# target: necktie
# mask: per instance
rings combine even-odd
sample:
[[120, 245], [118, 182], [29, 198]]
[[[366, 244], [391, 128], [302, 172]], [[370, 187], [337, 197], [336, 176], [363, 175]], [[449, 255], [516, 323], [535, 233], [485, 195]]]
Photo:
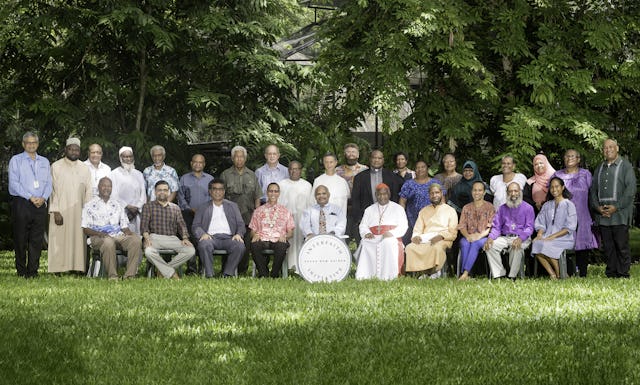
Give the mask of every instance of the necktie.
[[322, 234], [326, 234], [326, 217], [323, 209], [321, 207], [319, 217], [319, 233]]

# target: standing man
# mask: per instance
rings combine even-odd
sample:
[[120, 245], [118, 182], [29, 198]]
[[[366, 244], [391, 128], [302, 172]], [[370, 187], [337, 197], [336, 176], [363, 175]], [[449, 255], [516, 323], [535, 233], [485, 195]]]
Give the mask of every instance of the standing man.
[[[188, 229], [192, 228], [195, 213], [197, 208], [202, 206], [210, 200], [209, 191], [209, 182], [213, 181], [213, 176], [203, 171], [205, 166], [205, 157], [201, 154], [196, 154], [192, 156], [190, 164], [192, 171], [182, 176], [179, 181], [178, 202], [184, 219]], [[193, 259], [188, 261], [186, 275], [198, 274], [197, 259], [197, 252]], [[191, 242], [197, 246], [197, 237], [192, 234]]]
[[[278, 183], [270, 183], [267, 187], [267, 202], [255, 210], [249, 226], [251, 230], [251, 237], [252, 241], [251, 245], [253, 256], [258, 272], [259, 278], [270, 276], [273, 278], [279, 278], [287, 248], [289, 247], [288, 239], [292, 237], [295, 225], [292, 214], [282, 205], [278, 203], [280, 192]], [[268, 265], [269, 257], [263, 254], [264, 249], [270, 249], [274, 251], [274, 259], [272, 265], [271, 273], [269, 273]]]
[[[189, 239], [189, 233], [178, 205], [169, 202], [170, 190], [167, 181], [161, 180], [155, 184], [154, 193], [156, 199], [144, 205], [142, 212], [141, 224], [144, 252], [147, 260], [153, 264], [161, 275], [166, 278], [180, 279], [175, 269], [182, 265], [195, 255], [195, 250]], [[169, 249], [178, 253], [170, 262], [165, 262], [157, 249]], [[176, 237], [179, 232], [181, 238]]]
[[346, 217], [344, 212], [339, 206], [329, 203], [330, 197], [330, 193], [326, 186], [320, 185], [315, 189], [315, 198], [317, 203], [305, 210], [300, 221], [298, 223], [306, 240], [316, 235], [327, 234], [332, 234], [338, 236], [344, 235], [346, 228]]
[[260, 198], [263, 194], [257, 178], [253, 171], [245, 167], [247, 156], [247, 150], [242, 146], [234, 146], [231, 151], [231, 155], [233, 166], [223, 171], [220, 178], [226, 182], [226, 189], [225, 198], [237, 204], [241, 213], [243, 221], [246, 225], [245, 240], [245, 253], [241, 261], [238, 266], [238, 275], [243, 274], [247, 271], [251, 241], [250, 231], [248, 227], [255, 208], [260, 206]]
[[9, 163], [9, 189], [13, 227], [15, 258], [15, 264], [18, 277], [33, 278], [37, 277], [46, 224], [47, 200], [51, 194], [52, 186], [49, 160], [37, 154], [39, 142], [38, 136], [32, 132], [26, 132], [22, 138], [23, 152], [12, 157]]
[[135, 278], [141, 258], [141, 240], [139, 236], [131, 232], [128, 226], [129, 222], [123, 206], [116, 200], [111, 198], [112, 182], [108, 177], [102, 177], [98, 184], [99, 196], [95, 197], [84, 206], [82, 214], [82, 227], [84, 232], [89, 238], [90, 245], [94, 248], [99, 249], [109, 280], [118, 280], [116, 253], [116, 247], [127, 252], [127, 268], [123, 279]]
[[390, 189], [386, 184], [380, 183], [376, 188], [377, 202], [368, 207], [365, 211], [359, 226], [360, 235], [362, 239], [359, 248], [360, 252], [357, 260], [356, 279], [366, 279], [375, 278], [383, 280], [389, 280], [397, 278], [400, 273], [404, 258], [404, 247], [402, 239], [408, 228], [408, 222], [404, 209], [397, 203], [390, 201]]
[[263, 194], [261, 198], [261, 203], [265, 203], [267, 199], [266, 191], [267, 187], [270, 183], [278, 183], [282, 180], [289, 178], [288, 168], [279, 163], [280, 152], [279, 149], [276, 145], [272, 144], [266, 147], [264, 155], [267, 162], [261, 167], [256, 170], [255, 174], [260, 184]]
[[154, 164], [144, 169], [143, 174], [146, 184], [148, 202], [155, 200], [155, 185], [158, 181], [163, 180], [169, 184], [170, 189], [169, 202], [173, 202], [179, 189], [179, 182], [177, 173], [175, 169], [165, 164], [166, 152], [163, 146], [156, 145], [151, 148], [150, 153], [153, 163]]
[[595, 213], [595, 220], [600, 228], [604, 253], [607, 259], [606, 276], [610, 278], [629, 278], [629, 273], [631, 261], [629, 243], [629, 227], [633, 222], [634, 199], [636, 192], [636, 179], [633, 168], [629, 161], [619, 156], [619, 147], [616, 141], [612, 139], [606, 139], [603, 144], [603, 152], [605, 160], [595, 169], [590, 190], [590, 204]]
[[111, 195], [114, 199], [119, 200], [124, 207], [129, 220], [129, 227], [131, 231], [139, 235], [141, 234], [140, 229], [140, 213], [143, 206], [147, 201], [145, 183], [143, 174], [135, 168], [134, 157], [132, 147], [124, 146], [119, 149], [119, 157], [121, 166], [112, 171], [110, 177], [113, 186]]
[[88, 158], [84, 162], [88, 167], [91, 174], [92, 180], [92, 193], [94, 198], [98, 196], [98, 184], [100, 180], [104, 177], [108, 177], [111, 172], [111, 167], [107, 165], [101, 161], [103, 154], [102, 147], [98, 144], [94, 143], [89, 146], [88, 153]]
[[340, 207], [343, 212], [347, 213], [348, 200], [350, 197], [350, 189], [348, 183], [336, 173], [337, 159], [335, 155], [331, 153], [327, 153], [323, 157], [322, 161], [325, 169], [325, 173], [319, 176], [314, 180], [313, 191], [320, 185], [323, 185], [329, 189], [330, 195], [330, 203], [334, 204]]
[[225, 199], [225, 182], [220, 179], [214, 179], [209, 184], [209, 192], [211, 200], [198, 208], [193, 223], [192, 232], [198, 240], [198, 247], [201, 262], [204, 268], [206, 278], [214, 277], [213, 264], [213, 250], [225, 250], [229, 254], [223, 267], [223, 277], [234, 276], [237, 267], [241, 260], [245, 250], [243, 238], [246, 230], [237, 204]]
[[431, 204], [421, 209], [414, 227], [411, 242], [406, 248], [407, 261], [406, 266], [406, 272], [425, 272], [432, 278], [438, 278], [446, 261], [446, 249], [451, 247], [457, 235], [458, 218], [456, 210], [445, 203], [441, 185], [435, 183], [429, 186], [429, 195]]
[[509, 248], [509, 261], [510, 269], [508, 277], [515, 280], [519, 272], [525, 250], [531, 243], [530, 237], [534, 231], [534, 210], [532, 206], [523, 200], [521, 185], [515, 181], [509, 184], [506, 189], [507, 201], [499, 207], [494, 217], [491, 230], [483, 248], [486, 252], [493, 278], [504, 278], [506, 274], [501, 258], [502, 250]]
[[[281, 191], [280, 196], [280, 203], [286, 207], [293, 215], [295, 223], [299, 223], [304, 211], [312, 204], [311, 198], [312, 187], [309, 182], [301, 178], [302, 166], [300, 162], [294, 160], [289, 163], [289, 178], [283, 180], [279, 183]], [[293, 233], [287, 253], [287, 261], [289, 269], [293, 269], [297, 271], [297, 256], [304, 240], [304, 235], [296, 225]]]
[[352, 193], [351, 195], [353, 207], [353, 218], [356, 224], [359, 224], [365, 210], [377, 201], [376, 186], [382, 183], [388, 186], [390, 196], [390, 200], [397, 203], [399, 199], [399, 192], [403, 182], [402, 178], [390, 170], [383, 168], [384, 164], [384, 156], [381, 150], [373, 150], [370, 155], [370, 168], [357, 174], [354, 180]]
[[50, 215], [48, 253], [48, 271], [54, 273], [71, 271], [86, 272], [86, 261], [85, 257], [86, 249], [85, 236], [81, 227], [82, 210], [83, 206], [92, 199], [92, 184], [91, 175], [87, 166], [79, 160], [80, 152], [80, 140], [76, 138], [69, 138], [66, 142], [65, 157], [53, 163], [51, 167], [52, 181], [52, 191], [49, 209]]
[[346, 233], [352, 238], [358, 238], [358, 228], [357, 223], [354, 223], [353, 214], [352, 194], [353, 186], [353, 178], [359, 173], [369, 168], [367, 166], [359, 163], [359, 148], [357, 144], [353, 143], [347, 143], [344, 147], [345, 164], [341, 165], [336, 168], [336, 174], [342, 177], [348, 183], [350, 191], [350, 196], [348, 200], [346, 213], [347, 217], [347, 228]]

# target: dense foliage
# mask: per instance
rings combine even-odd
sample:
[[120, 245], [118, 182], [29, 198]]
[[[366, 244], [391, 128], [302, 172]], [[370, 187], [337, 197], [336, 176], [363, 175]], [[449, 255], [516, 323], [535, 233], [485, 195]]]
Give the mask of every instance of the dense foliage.
[[333, 104], [333, 114], [353, 124], [365, 114], [378, 114], [386, 130], [392, 133], [390, 148], [408, 150], [413, 157], [454, 150], [463, 157], [471, 157], [493, 168], [497, 165], [496, 157], [511, 152], [526, 167], [523, 171], [529, 175], [532, 155], [542, 149], [560, 164], [557, 154], [568, 147], [574, 147], [592, 154], [606, 135], [613, 135], [622, 143], [622, 152], [638, 158], [640, 149], [636, 140], [640, 113], [636, 106], [640, 90], [640, 4], [636, 1], [553, 1], [531, 0], [459, 1], [437, 0], [359, 0], [345, 3], [324, 31], [325, 44], [318, 69], [339, 100]]

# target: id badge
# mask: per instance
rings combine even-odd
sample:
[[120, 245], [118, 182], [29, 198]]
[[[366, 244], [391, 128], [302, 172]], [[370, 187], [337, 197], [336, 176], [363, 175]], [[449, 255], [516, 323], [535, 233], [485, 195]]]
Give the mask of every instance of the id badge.
[[35, 189], [38, 189], [39, 187], [39, 181], [35, 180], [34, 180], [33, 184]]

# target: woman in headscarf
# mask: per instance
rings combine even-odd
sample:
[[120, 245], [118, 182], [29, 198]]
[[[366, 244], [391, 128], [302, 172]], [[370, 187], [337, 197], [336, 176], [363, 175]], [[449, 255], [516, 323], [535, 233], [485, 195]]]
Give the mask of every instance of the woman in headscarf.
[[463, 165], [462, 176], [461, 180], [455, 185], [449, 196], [450, 197], [447, 203], [455, 209], [459, 214], [465, 205], [473, 201], [472, 194], [472, 187], [475, 182], [479, 181], [483, 182], [476, 163], [468, 159]]
[[523, 191], [523, 199], [534, 207], [535, 214], [537, 215], [543, 205], [546, 201], [547, 195], [549, 188], [549, 181], [556, 170], [550, 164], [546, 156], [542, 154], [538, 154], [533, 159], [533, 165], [534, 175], [528, 179]]

